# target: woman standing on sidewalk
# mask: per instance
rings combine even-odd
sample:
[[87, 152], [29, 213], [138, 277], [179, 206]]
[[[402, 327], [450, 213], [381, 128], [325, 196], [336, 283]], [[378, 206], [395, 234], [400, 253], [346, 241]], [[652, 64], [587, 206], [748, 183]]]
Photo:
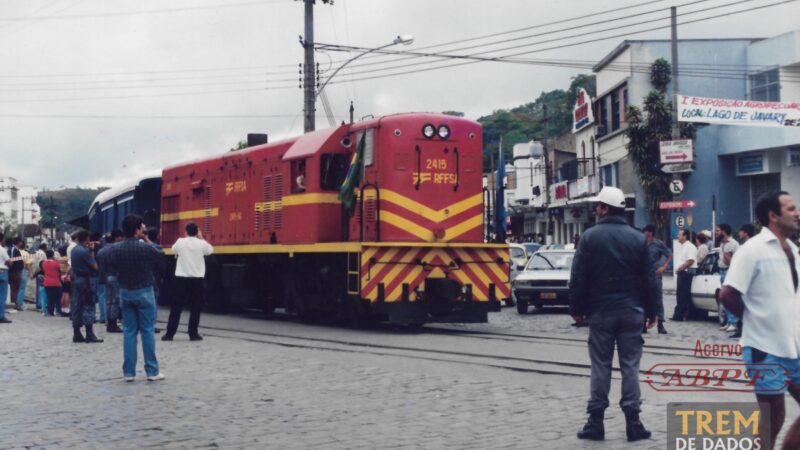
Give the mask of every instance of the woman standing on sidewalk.
[[46, 250], [47, 259], [41, 262], [41, 271], [44, 277], [44, 284], [46, 295], [46, 305], [43, 305], [47, 315], [51, 316], [55, 315], [56, 310], [61, 314], [61, 304], [60, 300], [62, 288], [61, 283], [61, 274], [60, 263], [54, 257], [54, 252], [51, 250]]

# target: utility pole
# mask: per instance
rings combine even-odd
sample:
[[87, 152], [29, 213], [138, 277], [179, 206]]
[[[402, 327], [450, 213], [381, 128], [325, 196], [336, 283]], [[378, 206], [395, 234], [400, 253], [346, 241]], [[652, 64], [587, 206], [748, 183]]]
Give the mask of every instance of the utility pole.
[[672, 96], [672, 138], [676, 140], [680, 138], [680, 134], [677, 109], [677, 104], [679, 87], [678, 76], [678, 49], [677, 26], [677, 7], [672, 6], [671, 8], [671, 60]]
[[553, 234], [552, 220], [549, 209], [551, 199], [550, 195], [551, 176], [551, 167], [550, 167], [548, 142], [549, 136], [548, 125], [547, 108], [546, 104], [541, 105], [543, 109], [544, 141], [543, 148], [545, 167], [545, 195], [547, 211], [547, 227], [546, 236], [552, 236]]
[[313, 7], [316, 0], [304, 0], [305, 8], [305, 34], [302, 42], [304, 49], [304, 76], [303, 80], [304, 96], [304, 132], [310, 132], [315, 130], [315, 79], [314, 42]]

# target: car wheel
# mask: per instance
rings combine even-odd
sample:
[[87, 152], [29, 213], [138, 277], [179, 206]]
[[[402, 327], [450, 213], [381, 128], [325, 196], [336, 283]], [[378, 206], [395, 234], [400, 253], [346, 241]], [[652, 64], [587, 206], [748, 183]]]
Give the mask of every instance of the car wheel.
[[528, 305], [526, 300], [520, 299], [518, 299], [516, 304], [518, 313], [522, 315], [523, 315], [527, 314], [528, 310]]
[[512, 293], [512, 296], [506, 299], [505, 300], [505, 305], [510, 307], [515, 305], [515, 302]]

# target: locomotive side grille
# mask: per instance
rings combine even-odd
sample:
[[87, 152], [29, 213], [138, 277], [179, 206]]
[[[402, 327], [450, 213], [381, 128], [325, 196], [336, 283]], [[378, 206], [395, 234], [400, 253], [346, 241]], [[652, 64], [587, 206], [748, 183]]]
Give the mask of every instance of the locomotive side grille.
[[204, 209], [204, 216], [203, 233], [210, 236], [211, 230], [211, 201], [212, 191], [211, 186], [207, 186], [205, 190]]
[[374, 198], [365, 197], [364, 209], [365, 221], [369, 223], [370, 222], [375, 222], [377, 218], [376, 211], [376, 202]]
[[270, 213], [270, 208], [267, 206], [272, 199], [272, 175], [264, 176], [263, 183], [263, 192], [262, 201], [264, 206], [260, 207], [260, 212], [255, 215], [258, 222], [258, 216], [261, 216], [263, 227], [266, 230], [270, 229], [272, 225], [270, 221], [271, 216]]
[[282, 224], [282, 208], [283, 186], [283, 174], [277, 174], [274, 176], [273, 205], [272, 211], [273, 227], [275, 230], [280, 229]]

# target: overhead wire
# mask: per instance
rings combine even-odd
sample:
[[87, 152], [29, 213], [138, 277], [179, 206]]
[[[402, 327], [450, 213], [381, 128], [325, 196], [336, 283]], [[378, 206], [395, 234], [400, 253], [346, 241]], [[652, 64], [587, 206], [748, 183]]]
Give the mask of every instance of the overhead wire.
[[[252, 1], [216, 4], [176, 8], [166, 8], [154, 10], [129, 11], [106, 13], [95, 13], [56, 15], [51, 15], [28, 17], [0, 17], [0, 23], [5, 22], [14, 22], [30, 20], [43, 21], [49, 21], [68, 20], [92, 18], [104, 18], [115, 17], [169, 13], [218, 9], [234, 8], [252, 6], [261, 6], [267, 4], [273, 4], [294, 2], [294, 0], [259, 0]], [[58, 12], [64, 11], [60, 9]]]
[[[536, 46], [548, 43], [571, 39], [585, 36], [584, 32], [535, 42], [517, 45], [466, 55], [460, 55], [447, 52], [446, 57], [452, 59], [465, 58], [499, 52], [514, 50]], [[375, 53], [402, 55], [410, 55], [396, 60], [394, 62], [425, 57], [436, 58], [444, 53], [430, 53], [414, 51], [382, 50]], [[633, 26], [662, 21], [671, 18], [668, 16], [639, 22], [591, 31], [595, 33], [601, 33], [618, 30]], [[726, 4], [678, 14], [679, 17], [754, 1], [755, 0], [737, 0]], [[406, 64], [400, 66], [386, 67], [356, 72], [358, 74], [370, 73], [378, 71], [436, 63], [429, 61], [423, 61], [418, 63]], [[519, 39], [515, 38], [476, 46], [463, 47], [450, 50], [450, 52], [475, 49], [488, 45], [497, 45]], [[552, 31], [556, 33], [581, 28], [585, 26], [593, 26], [597, 24], [590, 24]], [[350, 67], [347, 72], [353, 71], [358, 67], [362, 67], [368, 64], [357, 64]], [[545, 35], [552, 34], [551, 32], [528, 36], [522, 38], [527, 38], [535, 36], [539, 37]], [[327, 46], [322, 47], [329, 50], [335, 50], [334, 46]], [[356, 47], [352, 50], [362, 51], [363, 47]], [[338, 46], [346, 50], [348, 46]], [[522, 55], [527, 53], [509, 55], [512, 56]], [[683, 5], [694, 3], [690, 2]], [[652, 30], [643, 30], [647, 32]]]
[[[488, 61], [497, 62], [501, 62], [515, 56], [525, 55], [598, 42], [606, 40], [670, 28], [670, 25], [662, 26], [622, 33], [571, 43], [507, 55], [492, 57], [485, 60], [470, 61], [442, 66], [419, 69], [407, 70], [389, 74], [370, 76], [356, 78], [352, 81], [362, 81], [425, 72], [447, 68], [456, 67]], [[714, 15], [693, 20], [678, 23], [678, 25], [686, 25], [738, 14], [794, 2], [799, 0], [784, 0], [782, 1], [769, 4], [721, 14]], [[456, 59], [470, 59], [470, 56], [464, 55], [449, 55], [445, 58]], [[385, 51], [379, 51], [388, 54], [403, 54], [406, 52], [400, 51]], [[331, 81], [330, 85], [343, 83], [340, 81]], [[433, 57], [439, 57], [442, 55], [436, 55]], [[327, 50], [333, 50], [331, 47]]]

